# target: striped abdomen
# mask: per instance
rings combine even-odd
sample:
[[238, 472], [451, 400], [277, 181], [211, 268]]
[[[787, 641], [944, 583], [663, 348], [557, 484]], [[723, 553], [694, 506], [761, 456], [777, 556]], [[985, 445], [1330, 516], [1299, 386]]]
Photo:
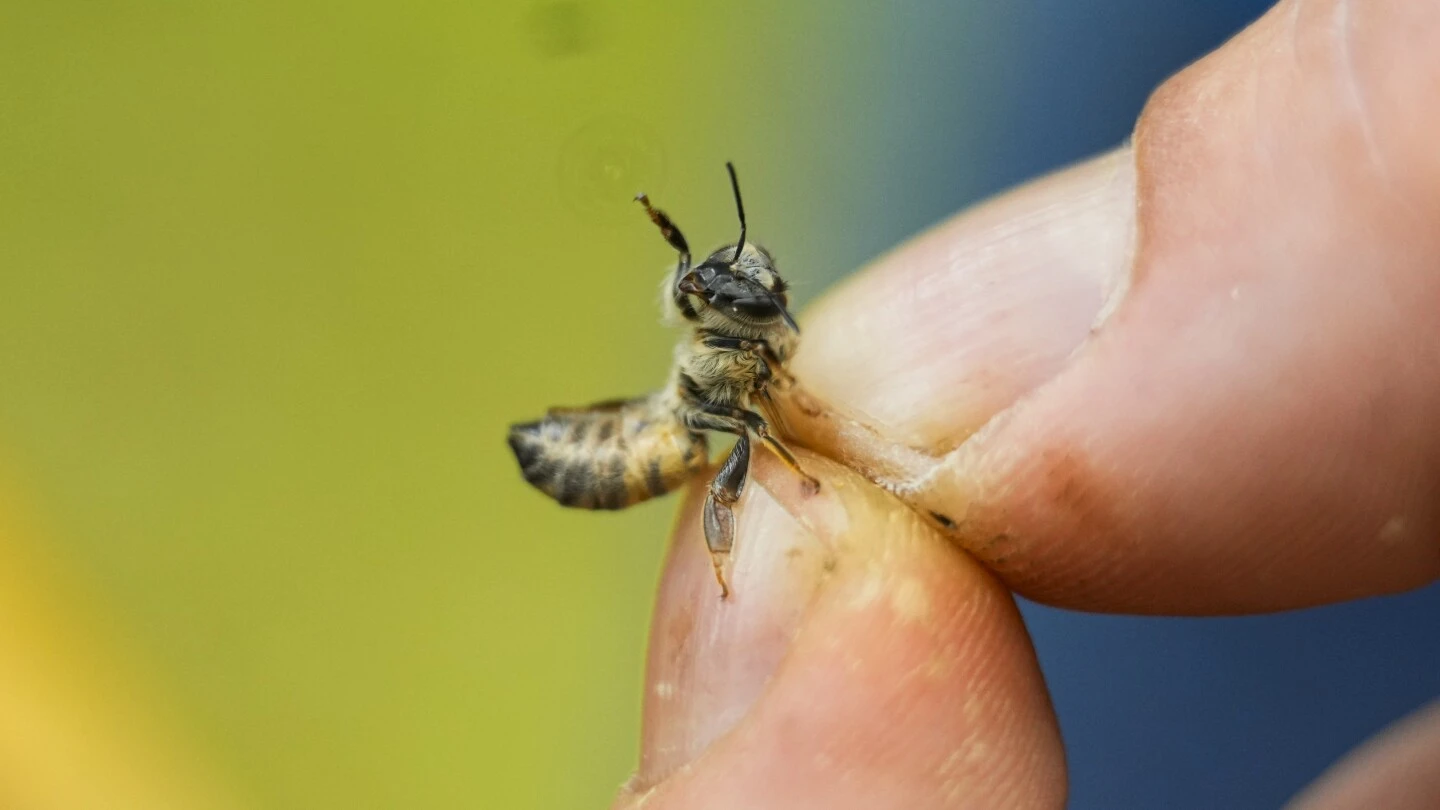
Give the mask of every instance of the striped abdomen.
[[543, 420], [511, 426], [508, 440], [527, 481], [565, 506], [592, 509], [620, 509], [674, 490], [708, 462], [705, 436], [687, 430], [658, 397], [650, 397], [626, 401], [601, 403], [587, 408], [551, 410]]

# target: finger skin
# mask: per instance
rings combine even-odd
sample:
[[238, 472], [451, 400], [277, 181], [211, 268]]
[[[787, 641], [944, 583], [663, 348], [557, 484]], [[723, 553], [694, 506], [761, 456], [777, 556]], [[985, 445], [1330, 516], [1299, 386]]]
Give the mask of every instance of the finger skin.
[[1287, 810], [1366, 810], [1371, 807], [1389, 810], [1432, 810], [1440, 805], [1440, 700], [1391, 727], [1349, 754], [1287, 806]]
[[[861, 469], [935, 521], [1021, 593], [1043, 602], [1088, 610], [1181, 614], [1240, 613], [1290, 608], [1413, 588], [1440, 577], [1440, 227], [1440, 154], [1433, 137], [1440, 125], [1440, 9], [1435, 3], [1284, 2], [1227, 45], [1166, 83], [1146, 106], [1131, 149], [1003, 199], [898, 251], [815, 309], [794, 368], [823, 414], [810, 418], [792, 405], [789, 420], [804, 444]], [[1037, 289], [1050, 280], [1068, 292], [1044, 303], [1056, 311], [1038, 327], [1012, 290]], [[867, 348], [848, 357], [834, 348], [859, 332]], [[1059, 257], [1053, 270], [1022, 246], [1031, 230], [1041, 257]], [[958, 340], [1006, 348], [969, 350]], [[936, 327], [947, 314], [963, 324]]]
[[1063, 749], [1032, 649], [1011, 597], [997, 580], [900, 503], [848, 469], [805, 453], [800, 461], [823, 482], [820, 495], [805, 496], [795, 476], [766, 454], [755, 458], [752, 478], [736, 510], [738, 521], [729, 600], [719, 600], [698, 520], [704, 482], [693, 487], [680, 519], [659, 594], [649, 660], [640, 769], [617, 800], [616, 808], [836, 808], [1060, 808], [1065, 796]]

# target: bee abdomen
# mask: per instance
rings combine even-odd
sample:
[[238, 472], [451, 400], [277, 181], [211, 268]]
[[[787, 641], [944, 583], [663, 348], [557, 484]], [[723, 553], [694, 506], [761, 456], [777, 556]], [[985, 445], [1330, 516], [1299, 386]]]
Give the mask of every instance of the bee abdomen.
[[645, 399], [621, 403], [608, 403], [587, 409], [554, 410], [542, 420], [511, 426], [508, 440], [527, 482], [565, 506], [589, 509], [620, 509], [674, 490], [707, 462], [705, 437], [685, 429], [674, 415]]

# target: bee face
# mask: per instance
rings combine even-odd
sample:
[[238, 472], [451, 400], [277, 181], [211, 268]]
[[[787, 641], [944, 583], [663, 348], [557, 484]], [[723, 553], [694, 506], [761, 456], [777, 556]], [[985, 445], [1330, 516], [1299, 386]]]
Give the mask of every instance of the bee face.
[[716, 250], [702, 263], [676, 280], [676, 293], [694, 297], [697, 311], [708, 311], [719, 317], [751, 326], [783, 325], [799, 332], [787, 308], [786, 284], [775, 270], [771, 254], [757, 246], [746, 243], [737, 262], [733, 245]]

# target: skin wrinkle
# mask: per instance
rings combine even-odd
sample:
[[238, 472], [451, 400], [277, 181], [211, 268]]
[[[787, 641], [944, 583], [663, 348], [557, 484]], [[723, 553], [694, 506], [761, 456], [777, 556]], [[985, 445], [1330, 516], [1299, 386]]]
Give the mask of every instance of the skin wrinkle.
[[1290, 13], [1288, 19], [1288, 32], [1293, 65], [1299, 70], [1298, 59], [1295, 58], [1298, 53], [1299, 22], [1306, 0], [1290, 0]]
[[1387, 190], [1393, 190], [1393, 185], [1388, 167], [1380, 152], [1371, 123], [1371, 115], [1356, 74], [1355, 66], [1350, 53], [1352, 27], [1350, 19], [1351, 5], [1349, 0], [1336, 0], [1332, 15], [1331, 31], [1338, 60], [1338, 75], [1353, 112], [1370, 161]]
[[[1108, 184], [1108, 193], [1115, 194], [1117, 188], [1122, 198], [1129, 192], [1130, 216], [1124, 219], [1121, 231], [1117, 238], [1123, 249], [1118, 261], [1106, 273], [1107, 284], [1103, 290], [1103, 303], [1091, 328], [1091, 334], [1098, 332], [1114, 313], [1127, 296], [1133, 281], [1133, 271], [1138, 239], [1138, 225], [1140, 221], [1139, 200], [1133, 193], [1136, 168], [1133, 158], [1133, 136], [1118, 149], [1113, 160], [1114, 172]], [[1083, 344], [1076, 346], [1066, 364], [1074, 360], [1074, 355], [1083, 349]]]
[[[1270, 95], [1264, 92], [1271, 86], [1262, 65], [1260, 53], [1251, 51], [1250, 56], [1250, 67], [1254, 78], [1250, 85], [1250, 102], [1249, 109], [1250, 117], [1257, 129], [1263, 127], [1266, 118], [1263, 111], [1271, 100]], [[1273, 185], [1275, 158], [1271, 137], [1262, 137], [1253, 139], [1260, 157], [1255, 163], [1265, 168], [1266, 173], [1265, 180]], [[1289, 45], [1290, 54], [1294, 57], [1294, 43], [1293, 39], [1295, 16], [1293, 12], [1290, 19], [1292, 38]], [[1239, 288], [1232, 290], [1232, 298], [1239, 298]]]

